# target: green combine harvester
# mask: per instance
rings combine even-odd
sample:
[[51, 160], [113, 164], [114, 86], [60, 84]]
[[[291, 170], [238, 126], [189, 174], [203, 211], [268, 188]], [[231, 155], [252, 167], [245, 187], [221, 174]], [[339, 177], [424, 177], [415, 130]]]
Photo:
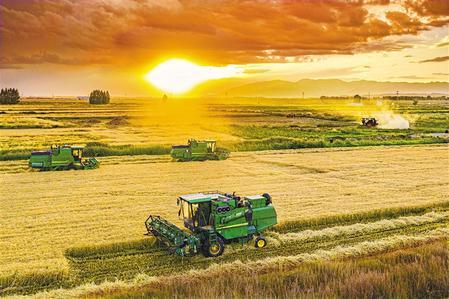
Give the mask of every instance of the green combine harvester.
[[145, 223], [148, 235], [152, 235], [168, 247], [170, 252], [174, 252], [181, 256], [192, 256], [201, 252], [207, 257], [218, 257], [223, 253], [225, 244], [233, 241], [248, 242], [255, 238], [255, 248], [264, 248], [267, 243], [261, 232], [277, 224], [277, 215], [269, 194], [258, 195], [241, 198], [235, 195], [214, 191], [183, 195], [178, 198], [177, 203], [180, 208], [178, 215], [182, 217], [185, 226], [190, 232], [183, 230], [159, 216], [149, 216]]
[[35, 169], [39, 169], [43, 171], [54, 170], [66, 170], [73, 169], [77, 170], [94, 169], [99, 167], [100, 162], [94, 158], [89, 158], [83, 159], [83, 155], [84, 147], [80, 146], [75, 146], [66, 145], [62, 146], [51, 146], [50, 150], [44, 151], [33, 151], [29, 160], [29, 167]]
[[171, 155], [174, 160], [179, 161], [194, 161], [217, 160], [226, 160], [229, 156], [229, 152], [225, 149], [216, 147], [216, 141], [211, 140], [209, 141], [205, 140], [201, 141], [193, 139], [189, 139], [187, 145], [178, 145], [172, 146]]

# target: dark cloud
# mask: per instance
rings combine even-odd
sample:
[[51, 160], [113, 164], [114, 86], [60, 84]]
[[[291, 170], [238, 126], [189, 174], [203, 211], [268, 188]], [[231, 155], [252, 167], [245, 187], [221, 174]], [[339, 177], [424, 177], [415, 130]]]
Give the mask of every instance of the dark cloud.
[[437, 62], [442, 62], [447, 61], [449, 60], [449, 56], [443, 56], [441, 57], [436, 57], [431, 59], [423, 60], [419, 61], [419, 63]]
[[401, 12], [391, 11], [386, 14], [387, 22], [369, 13], [369, 5], [388, 5], [389, 1], [382, 0], [362, 1], [328, 0], [311, 1], [307, 0], [255, 1], [232, 0], [226, 1], [186, 1], [129, 0], [115, 1], [91, 0], [31, 0], [27, 1], [3, 0], [0, 5], [0, 57], [10, 65], [51, 63], [56, 64], [114, 64], [138, 66], [152, 61], [171, 56], [190, 58], [213, 64], [298, 61], [305, 55], [340, 54], [351, 54], [356, 52], [385, 51], [404, 48], [410, 45], [384, 41], [385, 36], [415, 34], [432, 26], [441, 26], [447, 20], [437, 16], [445, 10], [431, 1], [422, 1], [427, 8], [422, 11], [407, 2], [407, 7], [419, 14], [432, 13], [432, 25]]
[[407, 9], [408, 8], [423, 16], [449, 16], [449, 1], [445, 0], [408, 0], [404, 2]]
[[390, 27], [391, 32], [401, 34], [407, 33], [410, 34], [416, 34], [421, 31], [427, 29], [427, 25], [423, 23], [416, 17], [413, 18], [406, 14], [402, 12], [394, 11], [388, 11], [386, 14], [387, 19], [391, 22], [391, 29]]

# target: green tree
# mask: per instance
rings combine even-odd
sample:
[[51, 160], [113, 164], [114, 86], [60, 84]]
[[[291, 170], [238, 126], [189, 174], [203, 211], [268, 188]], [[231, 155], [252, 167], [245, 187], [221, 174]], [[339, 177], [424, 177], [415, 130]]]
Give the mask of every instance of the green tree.
[[110, 101], [110, 95], [108, 91], [96, 90], [95, 90], [91, 92], [89, 98], [89, 103], [92, 104], [108, 104]]
[[18, 89], [12, 88], [7, 88], [3, 89], [3, 87], [0, 92], [0, 104], [16, 104], [20, 102], [20, 97]]

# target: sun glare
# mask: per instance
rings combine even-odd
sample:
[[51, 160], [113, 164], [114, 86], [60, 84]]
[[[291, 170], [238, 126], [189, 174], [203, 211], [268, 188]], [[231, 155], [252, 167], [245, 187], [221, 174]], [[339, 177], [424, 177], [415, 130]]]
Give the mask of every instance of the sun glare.
[[144, 76], [146, 80], [156, 87], [166, 92], [178, 94], [183, 93], [188, 91], [198, 84], [208, 80], [233, 77], [239, 76], [242, 72], [240, 69], [235, 66], [231, 65], [223, 67], [201, 66], [182, 59], [171, 59], [160, 64]]

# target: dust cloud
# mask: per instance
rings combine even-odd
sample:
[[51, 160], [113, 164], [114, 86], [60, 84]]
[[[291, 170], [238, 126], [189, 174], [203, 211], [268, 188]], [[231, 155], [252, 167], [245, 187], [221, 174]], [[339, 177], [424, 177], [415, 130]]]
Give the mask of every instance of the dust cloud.
[[393, 111], [392, 103], [388, 101], [376, 100], [378, 101], [367, 101], [355, 103], [353, 102], [346, 105], [355, 108], [347, 111], [352, 116], [360, 118], [367, 117], [375, 117], [379, 124], [378, 127], [384, 129], [409, 129], [410, 125], [410, 121], [403, 115], [400, 114]]
[[378, 121], [379, 123], [379, 128], [388, 129], [407, 129], [411, 126], [410, 125], [409, 121], [402, 116], [398, 114], [396, 114], [390, 111], [384, 111], [380, 113], [375, 113], [374, 116]]

